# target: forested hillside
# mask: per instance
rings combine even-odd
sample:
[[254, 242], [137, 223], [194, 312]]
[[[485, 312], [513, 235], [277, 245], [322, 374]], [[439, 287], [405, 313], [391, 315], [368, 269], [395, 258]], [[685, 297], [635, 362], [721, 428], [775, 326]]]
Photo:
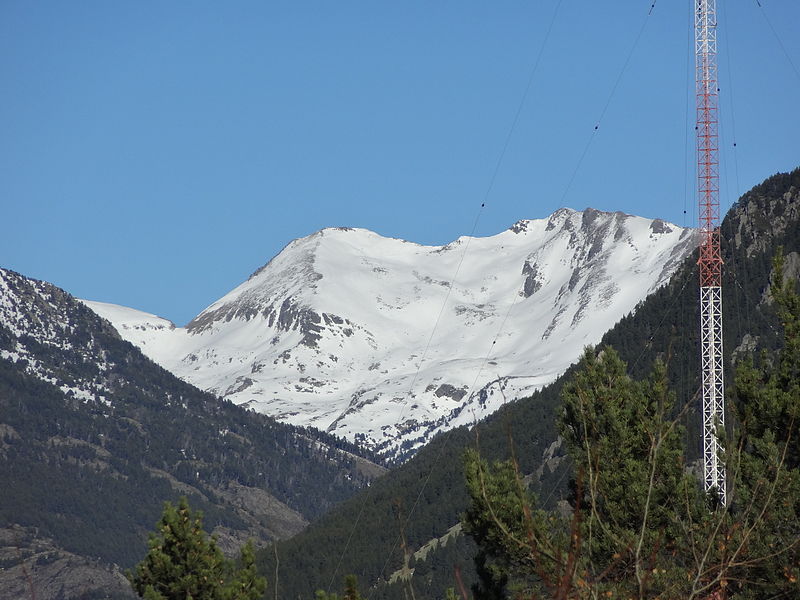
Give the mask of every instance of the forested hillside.
[[566, 506], [543, 511], [537, 498], [526, 491], [514, 460], [487, 463], [474, 449], [467, 454], [465, 477], [470, 496], [469, 508], [462, 521], [464, 530], [480, 546], [476, 561], [480, 578], [473, 590], [476, 600], [503, 598], [649, 598], [663, 600], [705, 600], [709, 598], [768, 599], [796, 597], [800, 578], [800, 445], [797, 422], [800, 411], [800, 286], [796, 277], [785, 277], [785, 262], [779, 249], [773, 263], [769, 301], [779, 315], [780, 347], [739, 361], [726, 389], [729, 414], [737, 420], [734, 428], [721, 434], [726, 475], [725, 488], [703, 490], [701, 472], [688, 466], [681, 407], [668, 385], [664, 361], [658, 359], [647, 379], [632, 378], [613, 347], [587, 348], [575, 374], [563, 387], [557, 426], [572, 465]]
[[197, 390], [151, 362], [132, 345], [120, 339], [112, 327], [61, 289], [0, 269], [0, 479], [3, 483], [0, 504], [2, 559], [0, 598], [14, 598], [29, 587], [26, 580], [34, 573], [39, 599], [90, 592], [111, 585], [120, 593], [127, 585], [117, 577], [105, 578], [112, 564], [130, 567], [144, 556], [148, 532], [159, 517], [163, 502], [184, 495], [205, 514], [206, 525], [218, 535], [223, 549], [234, 551], [250, 536], [260, 543], [293, 535], [384, 470], [359, 453], [355, 446], [320, 432], [284, 425]]
[[[571, 370], [552, 385], [526, 399], [512, 403], [470, 431], [462, 427], [433, 440], [412, 460], [371, 485], [370, 489], [342, 504], [297, 536], [258, 554], [262, 572], [275, 573], [275, 555], [279, 556], [278, 586], [280, 598], [312, 598], [315, 589], [337, 589], [344, 574], [355, 573], [372, 598], [405, 598], [413, 588], [416, 597], [444, 598], [446, 588], [457, 587], [457, 572], [466, 588], [476, 579], [472, 559], [476, 549], [464, 536], [454, 536], [423, 555], [414, 553], [457, 523], [468, 502], [461, 465], [465, 448], [478, 446], [482, 456], [490, 460], [508, 458], [512, 444], [517, 461], [545, 505], [552, 506], [565, 497], [568, 466], [557, 440], [555, 421], [563, 385], [572, 374]], [[770, 278], [772, 257], [779, 246], [784, 248], [788, 276], [800, 272], [800, 168], [790, 173], [776, 175], [749, 191], [731, 209], [722, 224], [723, 254], [725, 262], [724, 322], [727, 369], [730, 374], [732, 361], [759, 348], [774, 349], [781, 337], [773, 307], [765, 301]], [[637, 379], [650, 371], [656, 356], [667, 362], [668, 380], [679, 404], [693, 402], [685, 418], [688, 434], [684, 441], [689, 458], [699, 456], [696, 392], [697, 384], [697, 255], [688, 258], [668, 285], [656, 292], [608, 332], [601, 343], [614, 346]], [[395, 578], [406, 560], [415, 573], [409, 578]]]

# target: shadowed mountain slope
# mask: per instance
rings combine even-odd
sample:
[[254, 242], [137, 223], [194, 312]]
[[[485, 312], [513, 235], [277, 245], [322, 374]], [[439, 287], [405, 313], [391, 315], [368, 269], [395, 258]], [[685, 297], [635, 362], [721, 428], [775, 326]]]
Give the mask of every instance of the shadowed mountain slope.
[[[290, 426], [231, 404], [185, 383], [146, 358], [137, 348], [120, 338], [112, 326], [60, 288], [0, 268], [0, 482], [0, 518], [4, 524], [0, 590], [16, 590], [35, 571], [38, 599], [51, 597], [45, 590], [91, 590], [90, 578], [69, 576], [67, 572], [85, 569], [113, 570], [112, 564], [130, 567], [145, 554], [147, 533], [159, 517], [163, 502], [184, 495], [206, 515], [206, 526], [219, 535], [222, 548], [232, 552], [250, 536], [260, 543], [292, 535], [383, 471], [350, 443], [314, 430]], [[0, 598], [14, 598], [14, 593], [0, 591]], [[111, 580], [98, 576], [100, 588]]]

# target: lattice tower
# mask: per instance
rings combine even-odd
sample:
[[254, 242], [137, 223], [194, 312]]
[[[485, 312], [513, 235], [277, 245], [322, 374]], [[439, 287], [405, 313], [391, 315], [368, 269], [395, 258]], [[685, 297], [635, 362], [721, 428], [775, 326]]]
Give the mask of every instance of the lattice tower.
[[698, 177], [699, 227], [701, 235], [700, 252], [699, 256], [701, 369], [703, 436], [704, 486], [705, 491], [716, 490], [721, 504], [726, 505], [726, 479], [717, 432], [724, 431], [725, 418], [723, 364], [722, 311], [722, 261], [720, 241], [718, 118], [717, 38], [716, 0], [693, 0], [695, 13], [696, 95], [696, 117]]

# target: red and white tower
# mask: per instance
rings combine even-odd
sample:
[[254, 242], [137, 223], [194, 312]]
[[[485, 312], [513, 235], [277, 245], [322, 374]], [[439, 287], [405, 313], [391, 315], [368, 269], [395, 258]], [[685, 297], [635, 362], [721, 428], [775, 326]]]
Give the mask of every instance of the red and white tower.
[[705, 491], [715, 490], [722, 505], [726, 504], [726, 480], [717, 433], [724, 427], [724, 396], [722, 318], [722, 260], [720, 243], [719, 164], [718, 135], [718, 100], [716, 18], [716, 0], [692, 0], [695, 12], [696, 90], [696, 115], [698, 179], [699, 225], [701, 236], [699, 260], [701, 322], [700, 327], [703, 434], [704, 486]]

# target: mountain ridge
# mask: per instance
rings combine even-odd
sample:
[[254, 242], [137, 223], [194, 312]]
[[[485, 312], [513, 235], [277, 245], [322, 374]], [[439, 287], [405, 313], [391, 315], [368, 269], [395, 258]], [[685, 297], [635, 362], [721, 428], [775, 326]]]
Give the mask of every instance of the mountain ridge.
[[659, 220], [587, 209], [581, 212], [564, 208], [543, 219], [521, 220], [497, 235], [481, 238], [462, 237], [442, 246], [425, 246], [356, 228], [328, 228], [292, 242], [246, 280], [179, 329], [168, 322], [89, 301], [88, 305], [115, 324], [120, 333], [168, 370], [206, 390], [293, 424], [316, 426], [396, 458], [417, 449], [438, 432], [491, 414], [507, 399], [520, 397], [555, 379], [591, 343], [649, 293], [665, 284], [673, 270], [697, 243], [696, 232]]
[[[232, 554], [250, 537], [260, 546], [275, 538], [290, 536], [386, 470], [356, 446], [323, 432], [283, 424], [202, 391], [168, 373], [119, 336], [114, 327], [58, 287], [0, 268], [0, 481], [4, 482], [0, 503], [0, 518], [5, 522], [0, 541], [0, 598], [18, 598], [13, 590], [26, 589], [25, 574], [35, 570], [38, 598], [57, 598], [64, 585], [74, 593], [113, 584], [115, 597], [122, 597], [127, 584], [113, 564], [130, 567], [144, 555], [147, 533], [158, 519], [163, 501], [185, 496], [206, 515], [206, 526], [218, 536], [221, 549]], [[84, 570], [92, 576], [66, 578], [64, 569]]]

